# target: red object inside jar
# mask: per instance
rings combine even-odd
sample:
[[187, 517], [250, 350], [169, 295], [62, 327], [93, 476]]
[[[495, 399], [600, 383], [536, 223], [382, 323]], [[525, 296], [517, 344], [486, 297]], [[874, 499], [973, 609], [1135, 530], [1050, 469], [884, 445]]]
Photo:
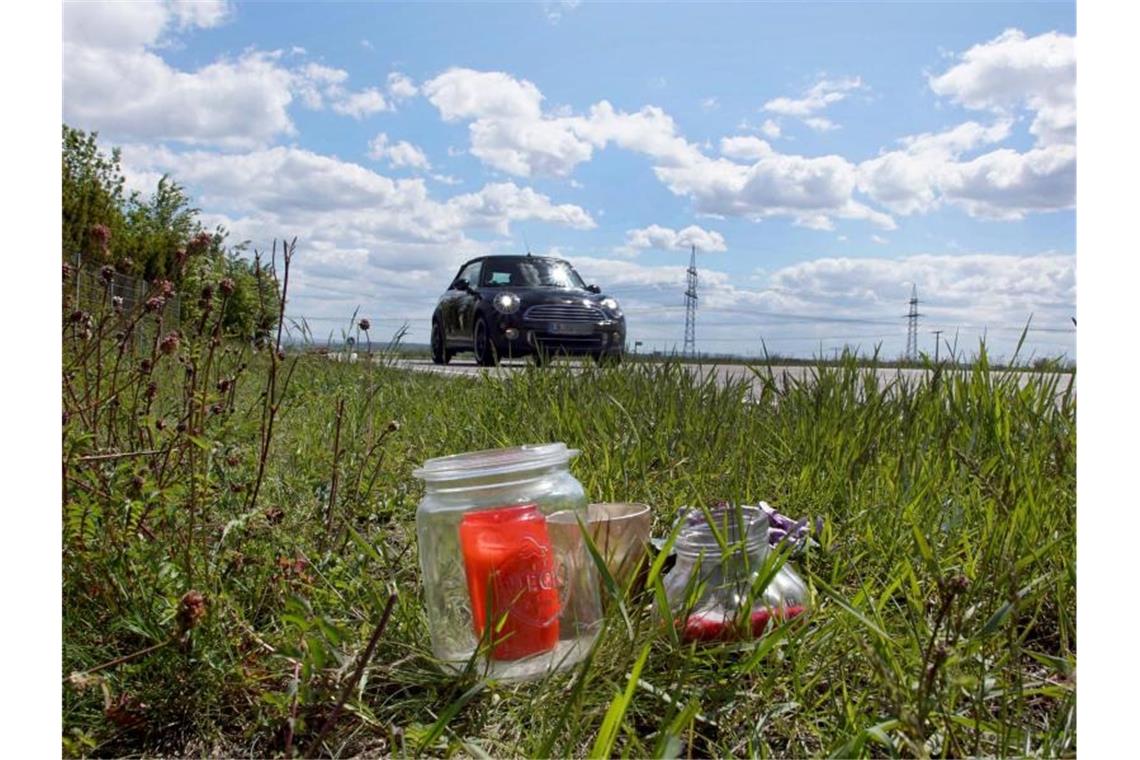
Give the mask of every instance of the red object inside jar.
[[483, 639], [489, 620], [491, 627], [491, 658], [499, 660], [514, 660], [552, 650], [558, 642], [560, 603], [555, 560], [544, 517], [534, 503], [467, 512], [461, 519], [459, 530], [476, 635]]
[[[685, 641], [731, 641], [739, 638], [738, 630], [731, 620], [721, 615], [706, 613], [693, 613], [686, 619], [681, 637]], [[754, 638], [763, 635], [771, 619], [780, 622], [795, 618], [804, 612], [805, 607], [801, 605], [791, 605], [770, 610], [766, 608], [755, 610], [751, 616], [751, 631]]]

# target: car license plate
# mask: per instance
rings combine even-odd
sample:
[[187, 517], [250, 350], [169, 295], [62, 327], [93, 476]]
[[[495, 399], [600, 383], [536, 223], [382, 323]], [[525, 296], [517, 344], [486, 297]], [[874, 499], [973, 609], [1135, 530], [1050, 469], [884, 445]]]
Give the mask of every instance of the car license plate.
[[578, 335], [589, 334], [593, 332], [594, 328], [593, 324], [585, 323], [552, 322], [549, 326], [549, 332], [553, 334], [566, 335]]

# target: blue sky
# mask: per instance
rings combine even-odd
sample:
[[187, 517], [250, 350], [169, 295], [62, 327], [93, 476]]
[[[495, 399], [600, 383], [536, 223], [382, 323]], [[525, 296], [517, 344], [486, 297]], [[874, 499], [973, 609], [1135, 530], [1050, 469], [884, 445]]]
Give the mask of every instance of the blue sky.
[[340, 330], [356, 307], [387, 331], [409, 322], [409, 340], [425, 341], [433, 301], [464, 258], [489, 252], [556, 252], [625, 303], [631, 339], [666, 351], [681, 342], [687, 245], [698, 243], [702, 299], [697, 332], [700, 350], [756, 354], [762, 349], [803, 356], [848, 344], [896, 355], [904, 348], [906, 300], [914, 283], [923, 302], [922, 349], [933, 351], [931, 330], [942, 329], [971, 349], [982, 334], [999, 353], [1008, 353], [1031, 313], [1030, 351], [1076, 356], [1070, 316], [1075, 313], [1075, 17], [1072, 3], [571, 4], [157, 3], [64, 5], [64, 121], [99, 132], [106, 145], [121, 145], [131, 185], [146, 190], [165, 171], [187, 186], [209, 219], [263, 249], [276, 237], [298, 235], [298, 277], [289, 312], [310, 318], [318, 336]]

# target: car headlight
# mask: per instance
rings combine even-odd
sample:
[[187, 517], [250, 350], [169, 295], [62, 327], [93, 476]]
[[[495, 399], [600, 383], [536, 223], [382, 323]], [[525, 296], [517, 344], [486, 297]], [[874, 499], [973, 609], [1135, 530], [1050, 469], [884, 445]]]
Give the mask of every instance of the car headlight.
[[617, 300], [611, 297], [608, 297], [601, 300], [599, 303], [602, 308], [609, 312], [615, 317], [622, 317], [622, 312], [620, 306]]
[[503, 314], [510, 314], [516, 312], [520, 305], [520, 300], [518, 296], [512, 293], [502, 293], [495, 296], [493, 300], [493, 305], [495, 310]]

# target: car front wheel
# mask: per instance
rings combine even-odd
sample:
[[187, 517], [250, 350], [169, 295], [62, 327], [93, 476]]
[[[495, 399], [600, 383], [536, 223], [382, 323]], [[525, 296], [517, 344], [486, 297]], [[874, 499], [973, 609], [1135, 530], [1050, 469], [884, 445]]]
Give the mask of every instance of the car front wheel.
[[446, 350], [446, 345], [441, 324], [438, 321], [433, 323], [431, 335], [431, 351], [433, 363], [440, 365], [447, 364], [451, 357], [450, 353]]
[[476, 363], [481, 366], [495, 366], [498, 359], [488, 333], [486, 322], [482, 316], [475, 321], [473, 337], [473, 351]]

